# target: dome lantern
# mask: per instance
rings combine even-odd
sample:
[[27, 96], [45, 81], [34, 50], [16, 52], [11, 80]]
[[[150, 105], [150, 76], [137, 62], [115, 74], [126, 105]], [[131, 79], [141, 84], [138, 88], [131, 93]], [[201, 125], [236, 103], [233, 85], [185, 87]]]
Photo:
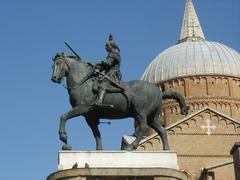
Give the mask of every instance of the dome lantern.
[[179, 43], [187, 41], [196, 41], [203, 40], [205, 39], [200, 23], [198, 19], [198, 17], [195, 10], [192, 0], [186, 0], [186, 2], [184, 14], [182, 26]]

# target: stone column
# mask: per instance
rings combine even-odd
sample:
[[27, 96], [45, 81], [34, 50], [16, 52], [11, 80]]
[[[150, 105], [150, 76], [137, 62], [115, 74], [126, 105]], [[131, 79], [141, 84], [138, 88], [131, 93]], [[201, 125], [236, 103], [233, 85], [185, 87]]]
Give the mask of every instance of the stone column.
[[238, 180], [240, 179], [240, 142], [236, 142], [232, 148], [230, 152], [232, 154], [234, 162], [234, 163], [235, 179]]

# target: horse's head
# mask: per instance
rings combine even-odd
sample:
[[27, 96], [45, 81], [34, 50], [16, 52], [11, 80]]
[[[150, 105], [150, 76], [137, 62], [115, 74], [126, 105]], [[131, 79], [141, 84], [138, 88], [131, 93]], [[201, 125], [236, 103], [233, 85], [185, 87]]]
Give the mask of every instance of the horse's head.
[[61, 83], [62, 79], [66, 76], [70, 68], [67, 61], [67, 56], [63, 53], [57, 53], [55, 57], [53, 59], [54, 62], [53, 67], [53, 72], [51, 80], [56, 83]]

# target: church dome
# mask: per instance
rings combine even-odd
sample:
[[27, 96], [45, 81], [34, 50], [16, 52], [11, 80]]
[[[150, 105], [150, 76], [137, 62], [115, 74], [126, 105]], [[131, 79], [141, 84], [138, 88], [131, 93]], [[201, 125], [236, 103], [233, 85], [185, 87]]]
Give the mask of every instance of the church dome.
[[236, 51], [229, 47], [221, 43], [208, 41], [206, 40], [196, 13], [195, 9], [193, 5], [192, 0], [187, 0], [186, 3], [182, 26], [179, 43], [167, 49], [158, 55], [147, 68], [142, 76], [142, 80], [148, 81], [157, 84], [162, 82], [168, 80], [181, 77], [201, 75], [220, 75], [229, 76], [240, 77], [240, 54]]
[[202, 40], [200, 41], [186, 41], [173, 46], [167, 49], [158, 55], [147, 68], [143, 75], [142, 79], [150, 82], [157, 83], [167, 80], [179, 77], [193, 76], [198, 75], [224, 75], [229, 76], [240, 77], [240, 54], [236, 51], [223, 44], [209, 41]]

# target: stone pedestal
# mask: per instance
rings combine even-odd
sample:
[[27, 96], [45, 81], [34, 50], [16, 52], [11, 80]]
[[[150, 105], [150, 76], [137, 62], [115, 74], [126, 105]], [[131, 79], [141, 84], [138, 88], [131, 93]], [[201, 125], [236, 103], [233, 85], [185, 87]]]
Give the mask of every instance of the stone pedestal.
[[50, 175], [47, 179], [50, 180], [105, 180], [139, 180], [137, 179], [146, 180], [187, 180], [187, 176], [183, 172], [179, 171], [179, 167], [177, 161], [177, 153], [170, 151], [60, 151], [59, 154], [58, 171]]
[[240, 180], [240, 142], [236, 142], [230, 152], [233, 156], [234, 164], [235, 178], [236, 180]]

